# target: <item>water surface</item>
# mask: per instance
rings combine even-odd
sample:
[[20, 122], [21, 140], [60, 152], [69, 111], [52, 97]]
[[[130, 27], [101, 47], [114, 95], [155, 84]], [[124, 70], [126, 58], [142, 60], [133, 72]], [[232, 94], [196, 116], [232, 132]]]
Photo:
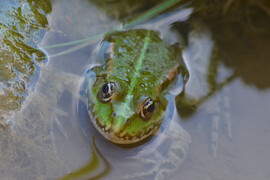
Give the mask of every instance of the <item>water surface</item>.
[[[270, 129], [268, 121], [270, 101], [269, 50], [269, 5], [263, 1], [217, 1], [207, 6], [202, 3], [189, 3], [185, 8], [193, 8], [191, 16], [172, 25], [170, 33], [161, 35], [165, 37], [173, 33], [179, 33], [179, 43], [183, 46], [184, 56], [190, 75], [184, 92], [176, 98], [178, 113], [174, 117], [172, 122], [182, 126], [191, 138], [191, 143], [183, 141], [161, 141], [162, 146], [157, 145], [158, 136], [136, 147], [125, 147], [114, 145], [103, 138], [91, 125], [84, 103], [80, 96], [81, 85], [84, 79], [83, 74], [91, 63], [91, 55], [101, 38], [73, 45], [48, 48], [47, 46], [79, 40], [102, 34], [119, 27], [128, 20], [151, 8], [152, 4], [143, 5], [139, 3], [124, 4], [129, 11], [115, 11], [124, 3], [103, 1], [89, 1], [55, 0], [41, 4], [35, 1], [17, 2], [10, 1], [1, 4], [1, 46], [1, 103], [1, 115], [4, 126], [0, 132], [0, 173], [2, 179], [85, 179], [90, 178], [113, 179], [165, 179], [223, 179], [269, 179], [269, 143]], [[182, 146], [182, 151], [177, 153], [181, 159], [172, 166], [161, 163], [167, 159], [171, 160], [168, 153], [174, 144]], [[13, 15], [2, 9], [13, 9]], [[170, 128], [172, 133], [177, 134], [171, 127], [163, 125]], [[37, 61], [36, 57], [40, 57], [45, 60]], [[38, 46], [42, 50], [33, 50]], [[23, 57], [15, 62], [16, 57]], [[161, 1], [153, 1], [155, 5]], [[11, 124], [6, 127], [6, 122]], [[15, 85], [10, 86], [8, 82]], [[7, 103], [12, 102], [12, 106]]]

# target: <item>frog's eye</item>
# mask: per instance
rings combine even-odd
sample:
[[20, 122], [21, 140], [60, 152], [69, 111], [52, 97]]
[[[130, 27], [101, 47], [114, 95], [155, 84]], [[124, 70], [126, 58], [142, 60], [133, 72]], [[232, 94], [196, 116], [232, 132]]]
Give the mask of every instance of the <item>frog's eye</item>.
[[104, 103], [106, 103], [110, 101], [112, 96], [115, 91], [115, 86], [114, 82], [108, 82], [104, 84], [101, 88], [99, 92], [99, 95], [98, 96], [100, 101]]
[[148, 98], [144, 103], [140, 111], [140, 117], [144, 120], [149, 120], [151, 117], [154, 111], [155, 107], [154, 101], [152, 99]]

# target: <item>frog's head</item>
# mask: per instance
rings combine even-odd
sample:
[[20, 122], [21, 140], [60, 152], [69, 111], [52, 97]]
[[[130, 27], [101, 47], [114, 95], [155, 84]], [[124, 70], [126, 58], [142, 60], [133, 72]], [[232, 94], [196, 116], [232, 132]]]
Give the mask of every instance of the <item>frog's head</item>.
[[159, 128], [162, 122], [162, 120], [167, 104], [167, 100], [162, 97], [151, 96], [150, 94], [138, 93], [141, 89], [137, 88], [130, 94], [129, 84], [128, 84], [118, 79], [112, 79], [108, 80], [98, 76], [93, 87], [91, 88], [92, 92], [90, 113], [93, 124], [100, 133], [109, 140], [118, 144], [128, 144], [138, 142], [152, 134], [154, 134]]
[[112, 142], [119, 144], [128, 144], [138, 142], [156, 132], [160, 127], [167, 104], [164, 90], [179, 72], [179, 65], [176, 63], [175, 56], [171, 54], [170, 47], [163, 43], [157, 32], [146, 30], [131, 30], [111, 35], [103, 41], [103, 47], [106, 46], [107, 52], [104, 65], [94, 67], [91, 71], [95, 73], [96, 78], [93, 84], [88, 86], [88, 98], [89, 112], [92, 121], [97, 130], [105, 137]]

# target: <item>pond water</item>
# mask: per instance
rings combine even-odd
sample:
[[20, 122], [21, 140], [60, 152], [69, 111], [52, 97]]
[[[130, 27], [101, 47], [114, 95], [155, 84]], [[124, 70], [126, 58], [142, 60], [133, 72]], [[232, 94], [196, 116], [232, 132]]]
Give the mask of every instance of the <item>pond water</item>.
[[132, 146], [121, 146], [111, 143], [102, 137], [91, 124], [81, 92], [85, 72], [91, 65], [94, 52], [104, 33], [123, 28], [123, 24], [142, 16], [146, 12], [154, 12], [153, 8], [164, 1], [160, 0], [128, 2], [120, 1], [70, 0], [56, 0], [39, 2], [34, 1], [9, 1], [0, 4], [0, 49], [1, 66], [0, 75], [1, 87], [0, 125], [0, 179], [207, 179], [270, 179], [270, 173], [268, 169], [270, 165], [269, 139], [270, 135], [269, 116], [270, 98], [269, 49], [270, 45], [269, 4], [263, 1], [215, 1], [207, 6], [201, 2], [178, 1], [174, 6], [164, 11], [154, 20], [149, 18], [127, 28], [147, 28], [160, 31], [162, 39], [170, 44], [177, 42], [183, 47], [183, 57], [189, 72], [189, 78], [182, 93], [176, 97], [176, 109], [170, 105], [167, 111], [171, 111], [170, 121], [164, 121], [160, 131], [153, 137], [139, 144]]

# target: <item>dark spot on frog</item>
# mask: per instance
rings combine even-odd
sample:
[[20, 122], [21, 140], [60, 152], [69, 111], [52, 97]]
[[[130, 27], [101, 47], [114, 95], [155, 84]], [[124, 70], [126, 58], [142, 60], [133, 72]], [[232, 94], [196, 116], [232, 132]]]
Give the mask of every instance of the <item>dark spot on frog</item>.
[[148, 69], [149, 68], [144, 68], [146, 69], [142, 69], [138, 72], [143, 75], [148, 75], [152, 73], [153, 72], [149, 72]]
[[115, 117], [116, 115], [116, 113], [114, 112], [112, 112], [111, 117]]
[[133, 62], [129, 62], [129, 66], [132, 66], [130, 67], [134, 66], [134, 63]]
[[129, 119], [125, 121], [127, 122], [125, 123], [130, 124], [131, 122], [131, 120]]

